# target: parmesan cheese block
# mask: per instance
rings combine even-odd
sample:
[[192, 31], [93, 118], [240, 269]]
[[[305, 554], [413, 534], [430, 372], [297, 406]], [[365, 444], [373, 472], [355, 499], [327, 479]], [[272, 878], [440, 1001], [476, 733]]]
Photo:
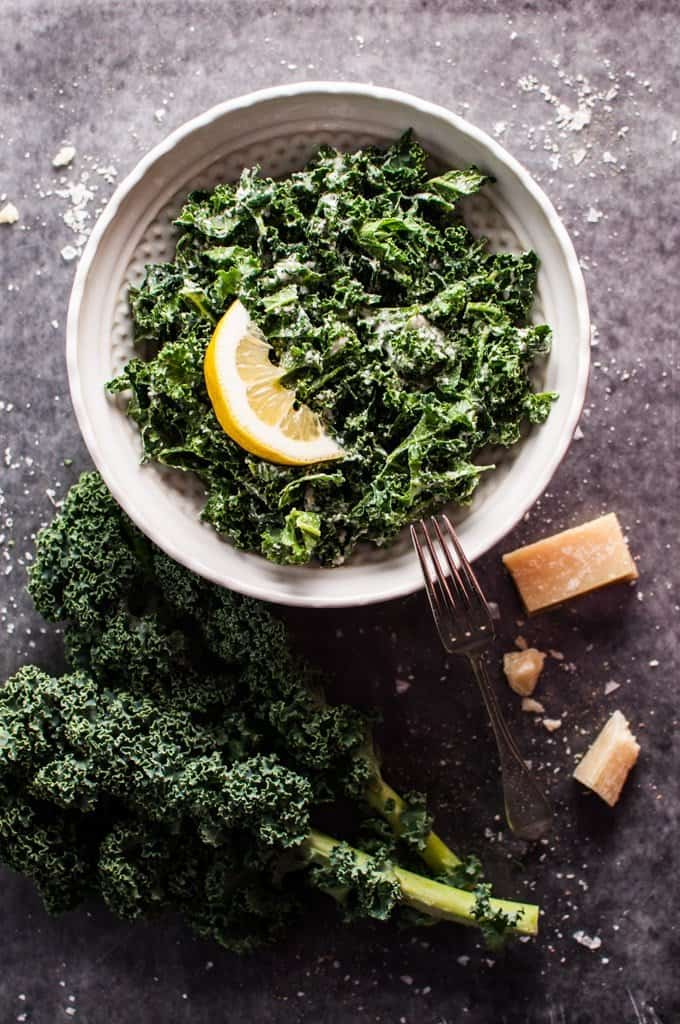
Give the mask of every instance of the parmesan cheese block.
[[638, 759], [640, 747], [630, 730], [627, 720], [621, 712], [616, 709], [574, 771], [573, 778], [592, 790], [611, 806], [616, 804], [629, 772]]
[[518, 549], [503, 556], [503, 561], [513, 578], [527, 611], [532, 614], [551, 607], [566, 600], [589, 592], [612, 583], [635, 580], [638, 574], [615, 514], [612, 513]]

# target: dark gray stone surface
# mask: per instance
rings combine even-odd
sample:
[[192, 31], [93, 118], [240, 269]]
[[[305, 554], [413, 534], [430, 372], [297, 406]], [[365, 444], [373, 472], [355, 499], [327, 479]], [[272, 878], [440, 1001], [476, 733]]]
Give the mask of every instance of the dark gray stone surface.
[[[366, 1022], [593, 1024], [614, 1021], [654, 1024], [680, 1021], [677, 685], [677, 402], [672, 393], [678, 312], [678, 8], [671, 0], [554, 3], [422, 0], [235, 2], [4, 0], [0, 6], [0, 190], [20, 208], [19, 224], [0, 227], [2, 446], [0, 524], [0, 655], [5, 676], [30, 658], [50, 668], [59, 662], [59, 640], [35, 618], [22, 591], [33, 531], [51, 514], [50, 493], [57, 498], [88, 462], [69, 404], [63, 352], [63, 328], [73, 268], [59, 252], [77, 239], [63, 219], [73, 200], [53, 193], [89, 170], [98, 190], [85, 209], [92, 213], [113, 187], [95, 168], [113, 164], [121, 177], [165, 132], [219, 100], [270, 84], [314, 78], [361, 80], [400, 87], [447, 105], [500, 138], [544, 184], [574, 237], [586, 274], [598, 342], [582, 432], [542, 500], [502, 546], [512, 546], [610, 509], [618, 511], [641, 567], [638, 587], [616, 589], [538, 618], [521, 628], [530, 643], [564, 652], [564, 661], [550, 658], [538, 695], [563, 727], [550, 737], [498, 684], [513, 727], [540, 769], [557, 807], [556, 831], [547, 846], [527, 855], [502, 832], [493, 743], [466, 670], [440, 655], [422, 596], [360, 611], [287, 614], [303, 646], [336, 674], [335, 694], [382, 708], [384, 763], [395, 784], [428, 790], [442, 830], [458, 847], [480, 850], [503, 892], [535, 895], [544, 908], [541, 936], [498, 959], [483, 953], [472, 933], [444, 926], [416, 934], [375, 926], [345, 928], [323, 903], [282, 947], [242, 961], [196, 939], [174, 918], [139, 927], [116, 922], [97, 905], [55, 920], [46, 916], [29, 882], [0, 871], [0, 1020], [50, 1024], [71, 1019], [89, 1024], [248, 1022]], [[631, 717], [643, 754], [618, 807], [611, 811], [569, 780], [573, 760], [615, 706]], [[500, 650], [518, 633], [519, 605], [495, 549], [478, 566], [488, 593], [504, 610]], [[78, 147], [73, 167], [56, 173], [50, 163], [63, 138]], [[579, 106], [590, 111], [590, 123], [577, 132], [569, 118]], [[572, 937], [578, 929], [602, 941], [593, 952]], [[621, 688], [604, 697], [608, 679]], [[395, 679], [412, 683], [400, 696]]]

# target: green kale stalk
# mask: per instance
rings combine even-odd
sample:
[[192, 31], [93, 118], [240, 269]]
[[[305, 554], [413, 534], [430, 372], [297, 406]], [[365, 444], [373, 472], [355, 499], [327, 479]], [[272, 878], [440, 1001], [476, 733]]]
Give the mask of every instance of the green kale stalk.
[[[97, 474], [90, 473], [71, 489], [59, 517], [39, 535], [29, 586], [37, 608], [48, 620], [64, 622], [70, 673], [55, 679], [32, 665], [19, 670], [0, 691], [0, 860], [34, 879], [50, 911], [66, 910], [98, 892], [113, 912], [132, 920], [170, 909], [181, 912], [196, 932], [242, 952], [278, 937], [303, 906], [310, 886], [334, 896], [346, 917], [444, 919], [479, 926], [489, 943], [499, 944], [512, 932], [536, 933], [538, 908], [493, 898], [474, 857], [461, 862], [430, 829], [431, 820], [421, 797], [403, 799], [383, 781], [371, 743], [368, 719], [350, 707], [329, 705], [323, 697], [317, 672], [292, 654], [284, 628], [263, 606], [209, 584], [172, 562], [137, 530], [112, 499]], [[350, 843], [325, 836], [318, 823], [336, 819], [341, 805], [351, 808]], [[412, 870], [419, 856], [434, 877]]]
[[[524, 427], [544, 421], [555, 395], [533, 391], [531, 369], [550, 348], [550, 328], [530, 325], [538, 261], [534, 252], [493, 254], [460, 222], [458, 202], [480, 190], [488, 179], [473, 167], [430, 177], [427, 153], [407, 133], [385, 151], [372, 148], [346, 155], [324, 146], [304, 169], [278, 181], [259, 176], [257, 169], [245, 170], [237, 183], [190, 194], [176, 222], [180, 231], [173, 263], [149, 265], [142, 285], [130, 293], [137, 338], [148, 359], [134, 358], [109, 389], [132, 394], [126, 410], [139, 426], [144, 458], [198, 474], [207, 492], [203, 517], [238, 547], [259, 552], [275, 562], [303, 564], [314, 558], [327, 566], [341, 564], [361, 540], [388, 545], [408, 522], [446, 503], [467, 504], [492, 458], [489, 449], [516, 444]], [[316, 411], [347, 453], [341, 461], [309, 467], [278, 466], [249, 454], [224, 433], [213, 412], [203, 379], [203, 360], [215, 323], [238, 297], [272, 344], [272, 358], [286, 370], [283, 382]]]

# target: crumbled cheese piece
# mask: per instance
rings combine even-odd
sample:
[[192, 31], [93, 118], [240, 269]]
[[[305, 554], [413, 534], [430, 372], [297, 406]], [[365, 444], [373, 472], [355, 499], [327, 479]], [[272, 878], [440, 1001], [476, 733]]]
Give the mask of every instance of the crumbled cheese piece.
[[592, 951], [595, 951], [601, 947], [602, 943], [601, 938], [597, 936], [591, 937], [581, 930], [579, 930], [573, 933], [573, 938], [581, 945]]
[[551, 657], [555, 660], [559, 661], [563, 661], [565, 657], [563, 652], [555, 649], [549, 649], [549, 653]]
[[546, 655], [534, 648], [527, 648], [519, 651], [504, 654], [503, 661], [503, 668], [511, 689], [522, 696], [528, 696], [533, 693], [542, 670]]
[[638, 758], [640, 747], [630, 730], [628, 722], [622, 713], [616, 710], [611, 716], [574, 771], [573, 778], [592, 790], [612, 807], [617, 803], [628, 774]]
[[532, 713], [544, 713], [545, 710], [543, 705], [538, 701], [530, 697], [523, 697], [521, 704], [522, 711]]
[[66, 167], [72, 162], [76, 154], [76, 150], [74, 146], [70, 145], [63, 145], [52, 160], [52, 165], [56, 168]]
[[0, 210], [0, 224], [6, 224], [10, 225], [16, 223], [19, 218], [19, 214], [18, 210], [14, 204], [8, 201]]
[[518, 635], [514, 641], [516, 647], [520, 650], [527, 650], [528, 646], [529, 646], [527, 641], [522, 635]]
[[579, 166], [583, 161], [587, 154], [587, 150], [584, 148], [580, 148], [572, 152], [572, 160], [575, 166]]
[[554, 732], [560, 728], [562, 724], [562, 719], [556, 719], [544, 718], [542, 721], [544, 728], [550, 732]]
[[503, 561], [513, 578], [527, 611], [532, 614], [547, 609], [564, 601], [610, 584], [637, 579], [638, 573], [615, 514], [611, 513], [597, 519], [523, 547], [503, 556]]

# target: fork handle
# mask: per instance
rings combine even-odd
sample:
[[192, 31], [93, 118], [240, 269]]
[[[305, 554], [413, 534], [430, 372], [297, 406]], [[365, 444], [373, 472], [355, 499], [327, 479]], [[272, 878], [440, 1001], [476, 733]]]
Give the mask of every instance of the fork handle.
[[494, 732], [500, 760], [506, 819], [510, 828], [518, 837], [531, 841], [541, 838], [551, 829], [552, 811], [549, 803], [527, 766], [504, 719], [486, 670], [483, 655], [471, 653], [468, 657], [481, 692]]

